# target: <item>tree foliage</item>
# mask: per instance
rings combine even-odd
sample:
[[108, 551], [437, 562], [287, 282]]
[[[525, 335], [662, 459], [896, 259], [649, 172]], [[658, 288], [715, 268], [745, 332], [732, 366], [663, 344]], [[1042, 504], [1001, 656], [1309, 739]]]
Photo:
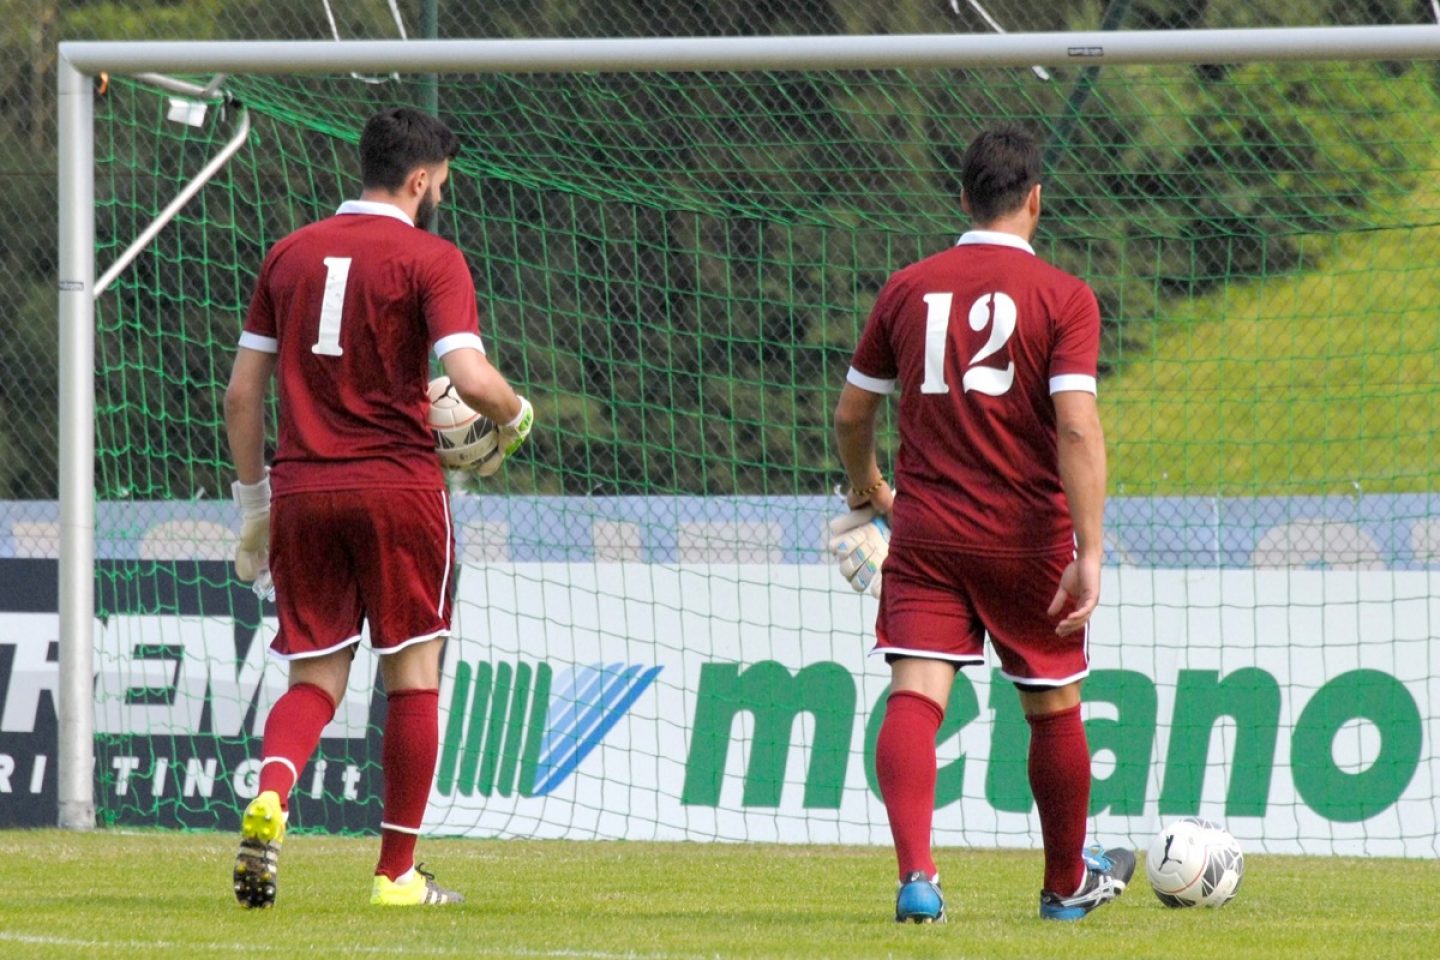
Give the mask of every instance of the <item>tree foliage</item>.
[[[1406, 112], [1434, 107], [1433, 75], [1404, 65], [1355, 64], [1316, 73], [1309, 65], [1132, 69], [1123, 76], [1055, 68], [1046, 81], [1025, 70], [680, 77], [486, 77], [441, 85], [440, 108], [467, 136], [444, 228], [471, 256], [496, 358], [535, 398], [543, 422], [526, 471], [506, 471], [513, 489], [559, 492], [789, 493], [822, 490], [833, 467], [827, 418], [860, 322], [888, 272], [949, 242], [961, 228], [955, 166], [968, 134], [992, 118], [1022, 117], [1048, 139], [1047, 216], [1040, 252], [1095, 285], [1107, 323], [1106, 363], [1122, 363], [1161, 329], [1169, 306], [1209, 287], [1299, 267], [1297, 236], [1364, 225], [1373, 200], [1408, 189], [1415, 172]], [[101, 385], [102, 496], [210, 496], [227, 485], [217, 403], [242, 305], [266, 245], [356, 190], [351, 157], [359, 121], [374, 104], [425, 100], [423, 83], [368, 84], [346, 78], [312, 83], [233, 78], [230, 84], [257, 117], [251, 145], [133, 267], [100, 312], [100, 360], [113, 371]], [[0, 12], [36, 26], [4, 37], [0, 77], [0, 207], [33, 230], [0, 252], [0, 277], [11, 305], [0, 342], [0, 497], [55, 496], [53, 46], [56, 37], [330, 37], [324, 4], [228, 0], [56, 4], [0, 0]], [[880, 4], [843, 0], [679, 5], [630, 0], [474, 5], [438, 0], [440, 36], [709, 35], [987, 30], [968, 7], [927, 0]], [[102, 257], [113, 256], [224, 138], [227, 118], [178, 137], [163, 124], [163, 99], [118, 84], [109, 106], [99, 187]], [[1024, 4], [987, 4], [1012, 29], [1094, 29], [1108, 10], [1128, 27], [1168, 28], [1409, 21], [1425, 11], [1400, 0], [1309, 5], [1285, 0], [1156, 0], [1128, 3]], [[330, 4], [342, 37], [395, 35], [386, 4]], [[400, 5], [412, 36], [422, 21], [420, 0]]]

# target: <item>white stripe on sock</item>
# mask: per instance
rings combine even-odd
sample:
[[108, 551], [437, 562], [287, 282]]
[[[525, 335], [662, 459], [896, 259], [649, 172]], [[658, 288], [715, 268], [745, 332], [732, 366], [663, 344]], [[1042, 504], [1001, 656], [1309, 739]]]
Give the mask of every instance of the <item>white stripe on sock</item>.
[[298, 781], [298, 772], [292, 762], [286, 758], [281, 756], [265, 757], [261, 762], [260, 767], [261, 771], [267, 765], [273, 763], [279, 763], [284, 765], [288, 768], [292, 775], [292, 789]]

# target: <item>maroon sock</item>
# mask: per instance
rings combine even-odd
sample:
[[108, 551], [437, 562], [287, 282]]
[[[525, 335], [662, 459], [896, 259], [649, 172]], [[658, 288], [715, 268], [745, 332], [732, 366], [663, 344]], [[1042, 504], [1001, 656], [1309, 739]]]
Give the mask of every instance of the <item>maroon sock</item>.
[[411, 689], [390, 692], [382, 746], [383, 786], [382, 834], [380, 857], [375, 873], [394, 881], [412, 867], [414, 850], [428, 800], [438, 752], [438, 689]]
[[1079, 704], [1071, 708], [1045, 714], [1027, 716], [1031, 731], [1028, 767], [1029, 779], [1040, 816], [1045, 855], [1044, 889], [1065, 896], [1071, 895], [1084, 879], [1083, 849], [1086, 832], [1091, 779], [1091, 761]]
[[875, 759], [877, 777], [886, 807], [896, 850], [900, 879], [914, 871], [923, 871], [928, 878], [937, 874], [931, 851], [931, 833], [934, 809], [937, 768], [936, 753], [936, 735], [943, 718], [943, 710], [939, 704], [918, 692], [902, 690], [892, 693], [887, 701], [885, 717], [877, 740]]
[[262, 748], [262, 761], [258, 785], [259, 792], [274, 791], [280, 796], [282, 809], [288, 809], [288, 798], [304, 767], [316, 749], [323, 729], [333, 718], [336, 706], [320, 687], [305, 682], [290, 687], [275, 703], [266, 719]]

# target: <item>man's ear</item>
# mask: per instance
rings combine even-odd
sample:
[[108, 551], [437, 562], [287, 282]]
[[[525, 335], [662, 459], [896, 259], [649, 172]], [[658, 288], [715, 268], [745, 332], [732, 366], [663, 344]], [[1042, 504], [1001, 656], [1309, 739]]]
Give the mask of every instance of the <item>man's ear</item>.
[[1038, 217], [1041, 209], [1041, 200], [1042, 184], [1036, 183], [1032, 188], [1029, 196], [1027, 200], [1027, 207], [1031, 216]]
[[970, 200], [966, 191], [962, 188], [960, 195], [960, 205], [963, 213], [964, 213], [968, 216], [972, 216]]

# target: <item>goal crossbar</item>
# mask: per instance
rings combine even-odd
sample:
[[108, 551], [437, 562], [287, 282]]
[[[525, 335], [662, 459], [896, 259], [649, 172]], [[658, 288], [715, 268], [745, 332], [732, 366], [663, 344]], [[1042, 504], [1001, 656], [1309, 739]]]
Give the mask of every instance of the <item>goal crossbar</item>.
[[925, 34], [921, 35], [490, 40], [358, 41], [65, 42], [60, 45], [60, 60], [85, 73], [179, 72], [322, 73], [368, 70], [407, 72], [548, 72], [863, 69], [903, 66], [918, 68], [1143, 63], [1225, 63], [1259, 60], [1426, 59], [1440, 57], [1440, 25], [1001, 34]]

